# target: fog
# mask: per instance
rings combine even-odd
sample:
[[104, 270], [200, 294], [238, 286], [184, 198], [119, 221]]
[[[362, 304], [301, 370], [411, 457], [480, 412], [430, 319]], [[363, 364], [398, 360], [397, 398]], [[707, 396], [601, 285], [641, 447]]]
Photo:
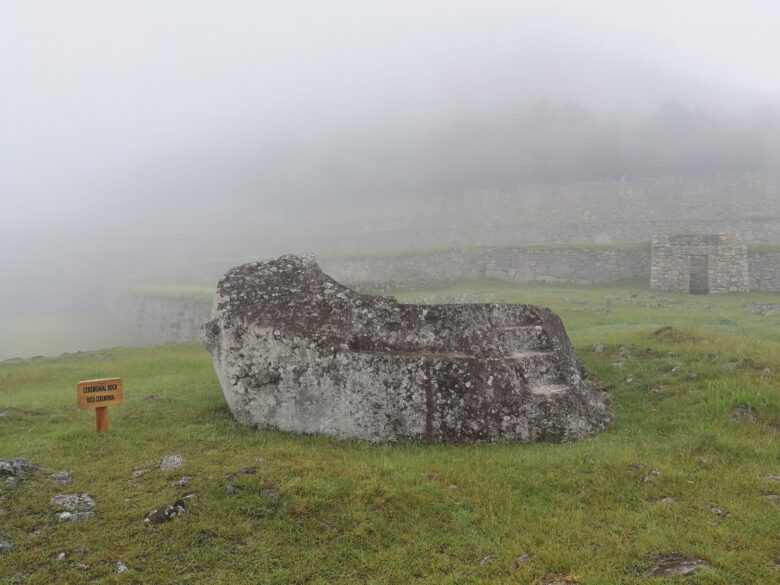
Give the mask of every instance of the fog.
[[498, 2], [207, 2], [177, 0], [136, 2], [0, 0], [0, 285], [0, 317], [100, 308], [110, 314], [112, 293], [139, 281], [203, 284], [189, 267], [198, 260], [226, 262], [290, 251], [329, 252], [333, 239], [315, 237], [330, 230], [344, 238], [388, 220], [411, 222], [419, 205], [458, 199], [468, 189], [514, 189], [518, 184], [621, 180], [661, 176], [697, 177], [740, 172], [777, 173], [780, 156], [779, 6], [769, 2], [592, 1]]

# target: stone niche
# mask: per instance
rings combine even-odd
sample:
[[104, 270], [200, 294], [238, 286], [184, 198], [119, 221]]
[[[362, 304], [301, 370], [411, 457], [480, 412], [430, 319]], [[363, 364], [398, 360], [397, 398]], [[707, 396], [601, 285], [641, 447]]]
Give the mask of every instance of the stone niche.
[[651, 247], [651, 288], [695, 294], [749, 292], [749, 265], [746, 245], [735, 234], [714, 234], [708, 235], [679, 234], [653, 237]]
[[288, 255], [268, 262], [250, 263], [231, 269], [219, 283], [210, 321], [203, 327], [204, 341], [211, 352], [218, 378], [235, 420], [247, 426], [298, 433], [319, 433], [340, 438], [382, 442], [410, 439], [427, 442], [516, 441], [563, 441], [583, 438], [605, 429], [610, 419], [605, 392], [590, 384], [558, 316], [542, 306], [514, 304], [400, 305], [394, 298], [358, 294], [323, 274], [313, 257]]

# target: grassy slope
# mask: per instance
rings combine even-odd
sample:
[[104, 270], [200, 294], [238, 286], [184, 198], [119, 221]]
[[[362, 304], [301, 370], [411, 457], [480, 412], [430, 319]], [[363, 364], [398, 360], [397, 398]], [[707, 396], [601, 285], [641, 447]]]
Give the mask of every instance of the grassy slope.
[[186, 299], [205, 302], [210, 302], [214, 295], [215, 287], [179, 285], [139, 285], [130, 288], [130, 292], [135, 295], [156, 298], [167, 298]]
[[110, 323], [103, 315], [84, 313], [58, 313], [38, 316], [20, 316], [0, 318], [0, 361], [21, 356], [28, 357], [35, 355], [57, 355], [66, 351], [91, 350], [113, 346], [126, 346], [138, 344], [140, 341], [132, 330], [125, 324], [117, 322]]
[[[0, 457], [27, 456], [51, 470], [73, 469], [76, 480], [66, 491], [87, 491], [98, 500], [97, 518], [81, 524], [59, 523], [47, 500], [61, 490], [41, 474], [17, 488], [1, 487], [0, 538], [15, 541], [16, 549], [0, 557], [0, 583], [96, 583], [545, 583], [556, 576], [589, 585], [646, 583], [645, 572], [654, 553], [680, 550], [706, 558], [718, 566], [685, 581], [698, 584], [746, 584], [780, 582], [772, 563], [780, 556], [780, 510], [764, 496], [780, 492], [780, 484], [766, 477], [780, 474], [777, 426], [780, 421], [780, 316], [756, 316], [742, 306], [748, 299], [780, 304], [780, 295], [694, 297], [650, 292], [633, 285], [593, 288], [467, 283], [448, 291], [492, 292], [504, 301], [544, 302], [560, 312], [588, 369], [611, 389], [615, 423], [601, 436], [574, 444], [431, 446], [412, 444], [378, 447], [249, 430], [232, 423], [205, 350], [193, 345], [101, 352], [111, 359], [87, 355], [0, 367]], [[101, 437], [92, 431], [91, 414], [73, 409], [75, 380], [120, 374], [126, 382], [126, 404], [111, 411], [111, 433]], [[156, 528], [142, 524], [145, 513], [184, 494], [170, 483], [183, 474], [195, 476], [189, 489], [201, 493], [188, 514]], [[153, 467], [161, 455], [180, 452], [186, 461], [181, 472], [152, 471], [134, 480], [129, 476], [133, 467]], [[238, 476], [239, 494], [225, 494], [226, 474], [254, 466], [258, 473]], [[755, 422], [730, 420], [731, 408], [748, 404], [756, 414]], [[658, 326], [672, 323], [685, 333], [652, 337]], [[534, 558], [519, 569], [511, 568], [515, 558], [528, 551]], [[732, 513], [727, 519], [711, 513], [710, 501]], [[117, 576], [115, 564], [121, 558], [131, 570]], [[596, 341], [609, 345], [603, 354], [592, 351]], [[645, 484], [641, 479], [650, 470], [661, 472]], [[675, 498], [669, 505], [657, 502], [666, 495]], [[654, 577], [652, 584], [676, 582]], [[627, 357], [623, 368], [612, 363]]]

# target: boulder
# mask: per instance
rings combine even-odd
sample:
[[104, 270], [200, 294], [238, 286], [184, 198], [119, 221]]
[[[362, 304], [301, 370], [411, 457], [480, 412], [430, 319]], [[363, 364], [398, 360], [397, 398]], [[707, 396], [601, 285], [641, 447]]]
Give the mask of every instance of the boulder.
[[219, 283], [210, 321], [203, 327], [203, 337], [213, 359], [219, 381], [233, 417], [245, 426], [299, 433], [319, 433], [345, 439], [385, 442], [406, 439], [436, 442], [574, 440], [602, 431], [610, 420], [605, 393], [586, 382], [586, 374], [558, 316], [542, 306], [515, 304], [470, 304], [426, 305], [400, 304], [393, 298], [358, 294], [322, 273], [313, 257], [287, 255], [271, 261], [250, 263], [231, 269]]
[[38, 468], [38, 465], [27, 459], [23, 458], [15, 458], [13, 459], [0, 459], [0, 478], [7, 479], [23, 479]]

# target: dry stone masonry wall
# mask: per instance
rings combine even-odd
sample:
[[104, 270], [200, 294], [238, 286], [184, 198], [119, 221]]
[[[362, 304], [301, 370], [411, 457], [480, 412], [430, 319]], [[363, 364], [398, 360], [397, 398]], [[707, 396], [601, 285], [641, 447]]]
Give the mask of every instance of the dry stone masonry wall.
[[169, 296], [161, 297], [139, 294], [129, 296], [125, 310], [127, 320], [141, 340], [145, 343], [151, 345], [169, 342], [190, 342], [200, 340], [200, 328], [210, 318], [211, 302], [193, 298]]
[[744, 243], [734, 234], [713, 234], [709, 235], [681, 234], [654, 237], [652, 241], [651, 279], [650, 286], [654, 289], [695, 293], [693, 294], [748, 292], [750, 284], [747, 249]]
[[204, 340], [213, 357], [215, 368], [231, 412], [242, 425], [300, 433], [318, 433], [373, 442], [413, 439], [430, 442], [573, 440], [604, 430], [610, 418], [604, 393], [586, 383], [586, 373], [571, 345], [560, 319], [545, 307], [526, 305], [477, 304], [451, 305], [401, 305], [391, 298], [356, 294], [322, 272], [312, 257], [284, 256], [268, 262], [247, 264], [231, 269], [219, 283], [211, 321], [204, 326]]
[[763, 253], [749, 254], [749, 263], [750, 285], [751, 290], [774, 291], [780, 291], [780, 252], [767, 252]]
[[472, 246], [517, 246], [539, 244], [598, 244], [647, 241], [655, 234], [698, 233], [736, 233], [747, 243], [780, 244], [780, 177], [771, 174], [737, 173], [697, 179], [673, 177], [564, 184], [525, 184], [512, 191], [480, 190], [391, 207], [379, 213], [351, 216], [342, 224], [303, 225], [280, 232], [272, 231], [264, 248], [270, 250], [316, 250], [321, 253], [356, 253]]
[[[627, 278], [648, 279], [651, 275], [651, 248], [628, 244], [628, 247], [558, 248], [500, 248], [468, 251], [454, 250], [402, 255], [355, 258], [330, 258], [321, 262], [326, 271], [338, 280], [361, 290], [425, 289], [463, 280], [489, 278], [518, 283], [565, 283], [588, 284], [608, 283]], [[211, 302], [185, 297], [136, 295], [126, 304], [125, 319], [146, 343], [185, 342], [200, 340], [200, 326], [210, 319]], [[780, 291], [780, 252], [765, 251], [748, 254], [749, 290]], [[656, 261], [655, 289], [663, 286], [671, 290], [690, 291], [690, 280], [685, 274], [684, 260], [678, 260], [677, 268], [670, 262], [665, 264], [658, 257]], [[667, 276], [660, 277], [664, 272], [664, 266], [670, 267]], [[741, 284], [735, 287], [743, 291]]]
[[530, 283], [534, 282], [592, 284], [608, 282], [629, 278], [645, 277], [649, 274], [650, 258], [649, 246], [644, 249], [633, 246], [625, 249], [604, 247], [561, 249], [507, 248], [467, 251], [454, 250], [384, 257], [325, 259], [322, 263], [325, 270], [342, 282], [368, 284], [379, 290], [387, 285], [393, 288], [423, 288], [461, 280], [490, 278], [518, 283]]

